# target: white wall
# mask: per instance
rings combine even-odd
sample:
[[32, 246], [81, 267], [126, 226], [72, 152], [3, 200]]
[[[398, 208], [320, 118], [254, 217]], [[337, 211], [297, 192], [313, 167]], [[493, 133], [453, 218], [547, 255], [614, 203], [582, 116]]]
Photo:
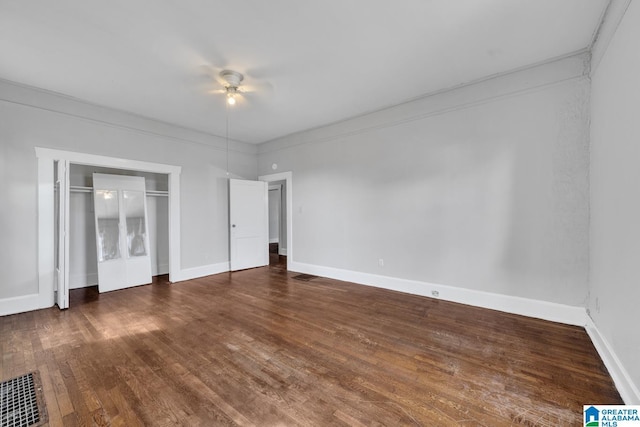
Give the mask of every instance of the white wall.
[[272, 141], [260, 146], [259, 175], [268, 174], [273, 163], [281, 170], [292, 170], [294, 191], [293, 228], [295, 260], [289, 260], [293, 268], [327, 272], [363, 273], [370, 276], [341, 275], [371, 278], [375, 275], [441, 285], [581, 307], [586, 304], [588, 272], [588, 136], [589, 106], [588, 56], [580, 55], [434, 95], [365, 116]]
[[[227, 183], [224, 139], [129, 114], [96, 106], [55, 94], [0, 81], [0, 152], [1, 164], [0, 177], [4, 184], [0, 189], [0, 198], [4, 204], [0, 231], [3, 241], [0, 265], [4, 278], [0, 286], [0, 303], [11, 298], [38, 293], [37, 248], [37, 165], [34, 146], [181, 166], [181, 269], [195, 269], [228, 262], [228, 228]], [[256, 179], [256, 146], [231, 141], [230, 169], [233, 177]]]
[[640, 103], [640, 3], [631, 1], [627, 11], [592, 77], [591, 170], [591, 254], [589, 311], [596, 326], [628, 374], [630, 383], [624, 392], [628, 397], [627, 403], [640, 404], [640, 335], [638, 331], [640, 320]]
[[95, 224], [92, 193], [71, 193], [69, 201], [69, 289], [75, 289], [97, 284], [98, 280], [95, 233]]

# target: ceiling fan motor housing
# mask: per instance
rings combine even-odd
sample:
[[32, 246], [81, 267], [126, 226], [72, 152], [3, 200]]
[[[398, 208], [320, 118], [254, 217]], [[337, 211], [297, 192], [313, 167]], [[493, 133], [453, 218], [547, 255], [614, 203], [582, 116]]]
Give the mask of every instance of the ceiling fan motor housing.
[[237, 88], [243, 80], [244, 76], [240, 73], [236, 71], [230, 70], [224, 70], [220, 72], [221, 78], [225, 80], [228, 84], [228, 86], [232, 87]]

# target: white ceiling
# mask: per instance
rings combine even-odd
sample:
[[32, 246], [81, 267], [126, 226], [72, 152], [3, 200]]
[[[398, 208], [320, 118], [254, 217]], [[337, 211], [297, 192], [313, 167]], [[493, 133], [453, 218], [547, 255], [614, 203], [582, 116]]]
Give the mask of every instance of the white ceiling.
[[210, 76], [227, 67], [246, 74], [246, 84], [259, 84], [261, 91], [232, 108], [230, 119], [230, 138], [255, 144], [379, 109], [438, 90], [589, 48], [609, 0], [333, 0], [311, 1], [289, 0], [246, 0], [224, 1], [198, 0], [4, 0], [0, 2], [0, 78], [65, 94], [95, 103], [218, 135], [225, 135], [225, 107], [223, 95], [208, 93], [220, 87]]

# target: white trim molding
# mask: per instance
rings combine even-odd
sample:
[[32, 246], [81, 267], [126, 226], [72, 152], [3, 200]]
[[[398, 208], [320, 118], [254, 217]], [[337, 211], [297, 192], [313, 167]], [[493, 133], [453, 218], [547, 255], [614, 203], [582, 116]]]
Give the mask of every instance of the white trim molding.
[[472, 108], [482, 104], [547, 89], [565, 82], [588, 78], [591, 56], [587, 49], [502, 73], [489, 76], [452, 87], [422, 95], [412, 100], [315, 128], [298, 132], [258, 144], [258, 155], [275, 152], [301, 145], [329, 141], [414, 121], [421, 120], [448, 112]]
[[572, 325], [585, 327], [588, 317], [584, 307], [572, 306], [544, 301], [450, 286], [359, 272], [296, 262], [288, 262], [289, 270], [297, 272], [316, 275], [350, 282], [433, 298], [520, 315]]
[[165, 140], [202, 146], [224, 153], [229, 152], [257, 154], [257, 145], [230, 139], [167, 122], [143, 116], [130, 112], [89, 102], [63, 94], [24, 84], [0, 78], [0, 102], [10, 103], [94, 123], [102, 126], [116, 128], [143, 135], [151, 135]]
[[181, 170], [181, 166], [176, 166], [164, 164], [120, 158], [111, 157], [86, 153], [68, 151], [39, 147], [35, 147], [36, 157], [57, 160], [63, 159], [68, 161], [73, 164], [81, 164], [95, 166], [100, 166], [114, 168], [166, 174], [180, 174]]
[[594, 36], [591, 48], [591, 75], [594, 75], [612, 40], [632, 0], [610, 0], [599, 27]]
[[[54, 303], [45, 298], [40, 293], [0, 299], [0, 316], [3, 316], [15, 314], [51, 307]], [[51, 300], [53, 300], [53, 296], [51, 296]]]
[[75, 289], [79, 289], [97, 285], [98, 283], [98, 275], [96, 271], [95, 273], [79, 274], [71, 274], [70, 272], [69, 279], [69, 290]]
[[[54, 172], [54, 162], [50, 159], [37, 156], [37, 162], [38, 184], [37, 189], [38, 211], [37, 224], [38, 276], [38, 299], [34, 300], [28, 297], [24, 300], [12, 301], [25, 312], [54, 305], [55, 269], [55, 262], [54, 255], [56, 242], [54, 236], [55, 217], [54, 206], [55, 193]], [[22, 305], [30, 300], [33, 305], [29, 307]]]
[[591, 318], [587, 316], [588, 319], [585, 328], [590, 338], [613, 380], [615, 385], [623, 400], [628, 405], [640, 405], [640, 390], [637, 385], [632, 382], [631, 377], [620, 360], [617, 356], [613, 348], [606, 339], [600, 332]]
[[230, 262], [223, 262], [221, 263], [213, 264], [202, 266], [190, 268], [182, 269], [178, 275], [170, 280], [172, 283], [194, 279], [216, 274], [224, 273], [230, 271]]

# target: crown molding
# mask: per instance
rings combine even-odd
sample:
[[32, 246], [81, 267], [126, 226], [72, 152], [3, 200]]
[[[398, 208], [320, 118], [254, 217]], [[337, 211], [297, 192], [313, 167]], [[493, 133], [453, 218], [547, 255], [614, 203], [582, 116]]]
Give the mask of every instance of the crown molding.
[[591, 75], [595, 74], [599, 65], [607, 50], [627, 10], [631, 3], [631, 0], [611, 0], [605, 11], [599, 27], [594, 34], [590, 49], [592, 55], [591, 64]]

